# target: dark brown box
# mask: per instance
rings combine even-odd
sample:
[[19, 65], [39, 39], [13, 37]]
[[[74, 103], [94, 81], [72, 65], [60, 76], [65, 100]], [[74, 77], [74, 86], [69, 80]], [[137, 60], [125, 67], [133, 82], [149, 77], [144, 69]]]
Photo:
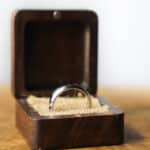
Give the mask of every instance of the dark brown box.
[[27, 140], [32, 149], [46, 149], [65, 148], [110, 145], [119, 144], [123, 143], [124, 135], [124, 112], [111, 104], [102, 98], [100, 98], [103, 103], [108, 104], [111, 110], [109, 113], [101, 113], [89, 114], [78, 116], [59, 116], [52, 118], [40, 116], [29, 107], [26, 102], [26, 98], [31, 94], [38, 96], [50, 96], [55, 88], [61, 85], [73, 83], [84, 84], [92, 95], [96, 95], [97, 87], [97, 48], [98, 18], [95, 12], [86, 10], [66, 10], [46, 10], [19, 10], [14, 17], [14, 30], [13, 73], [13, 91], [16, 98], [16, 124], [18, 128]]

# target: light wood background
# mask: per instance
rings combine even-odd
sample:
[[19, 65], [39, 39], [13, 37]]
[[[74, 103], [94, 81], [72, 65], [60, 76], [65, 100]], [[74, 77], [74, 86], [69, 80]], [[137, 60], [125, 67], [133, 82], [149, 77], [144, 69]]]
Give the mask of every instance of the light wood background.
[[[150, 150], [150, 88], [100, 88], [98, 93], [113, 103], [121, 107], [125, 112], [125, 143], [122, 145], [117, 146], [101, 147], [85, 148], [85, 150], [90, 150], [88, 149], [95, 150]], [[30, 149], [26, 142], [15, 126], [15, 100], [10, 91], [10, 90], [9, 86], [1, 86], [0, 89], [0, 150], [28, 150]], [[112, 131], [108, 131], [108, 137], [110, 132]]]

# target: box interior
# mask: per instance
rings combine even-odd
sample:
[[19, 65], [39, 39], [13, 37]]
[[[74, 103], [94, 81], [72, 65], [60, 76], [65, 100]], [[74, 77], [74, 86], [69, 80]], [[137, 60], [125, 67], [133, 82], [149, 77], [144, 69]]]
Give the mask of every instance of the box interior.
[[[28, 90], [38, 90], [51, 88], [55, 88], [58, 86], [73, 83], [77, 83], [81, 84], [84, 83], [88, 84], [87, 78], [85, 78], [85, 70], [87, 70], [89, 66], [84, 62], [86, 61], [85, 56], [85, 52], [89, 53], [86, 47], [89, 47], [90, 41], [84, 39], [89, 38], [90, 34], [89, 30], [89, 26], [82, 23], [76, 21], [68, 22], [53, 22], [47, 21], [43, 22], [40, 21], [36, 22], [30, 22], [26, 25], [25, 30], [25, 53], [24, 57], [25, 63], [24, 61], [25, 79], [25, 88]], [[87, 69], [82, 69], [85, 68]]]

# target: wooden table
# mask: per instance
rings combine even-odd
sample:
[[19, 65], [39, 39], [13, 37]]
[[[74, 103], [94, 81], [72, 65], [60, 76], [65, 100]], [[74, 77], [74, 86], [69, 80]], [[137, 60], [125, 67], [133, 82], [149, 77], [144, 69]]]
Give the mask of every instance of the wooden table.
[[[135, 88], [101, 88], [99, 91], [100, 95], [101, 95], [113, 102], [115, 104], [121, 107], [125, 112], [125, 142], [123, 145], [117, 146], [103, 147], [85, 148], [85, 150], [91, 149], [108, 150], [150, 150], [150, 88], [141, 88], [143, 89]], [[0, 87], [0, 150], [28, 150], [30, 149], [25, 141], [15, 126], [15, 100], [11, 94], [9, 86], [4, 86]], [[109, 137], [109, 133], [108, 131], [108, 135]]]

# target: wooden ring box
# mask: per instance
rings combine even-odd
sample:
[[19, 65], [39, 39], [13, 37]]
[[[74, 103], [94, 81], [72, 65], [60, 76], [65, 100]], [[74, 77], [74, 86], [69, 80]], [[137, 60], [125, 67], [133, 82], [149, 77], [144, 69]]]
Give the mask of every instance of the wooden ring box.
[[45, 149], [68, 148], [94, 146], [103, 146], [123, 143], [124, 135], [124, 114], [122, 110], [114, 106], [100, 97], [101, 101], [109, 106], [111, 111], [107, 113], [86, 114], [78, 116], [58, 116], [52, 118], [41, 116], [30, 108], [25, 100], [30, 94], [41, 97], [49, 96], [57, 86], [73, 83], [85, 84], [87, 87], [91, 95], [96, 95], [97, 85], [97, 45], [98, 36], [97, 38], [98, 30], [98, 18], [95, 12], [86, 10], [66, 10], [60, 10], [56, 11], [52, 10], [19, 10], [14, 17], [14, 32], [13, 71], [13, 89], [16, 100], [16, 125], [26, 139], [32, 149]]

